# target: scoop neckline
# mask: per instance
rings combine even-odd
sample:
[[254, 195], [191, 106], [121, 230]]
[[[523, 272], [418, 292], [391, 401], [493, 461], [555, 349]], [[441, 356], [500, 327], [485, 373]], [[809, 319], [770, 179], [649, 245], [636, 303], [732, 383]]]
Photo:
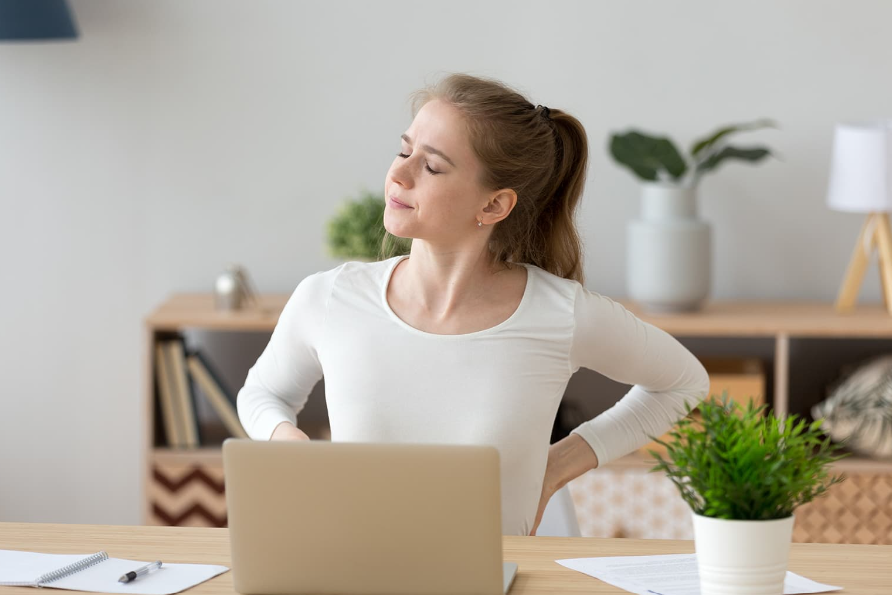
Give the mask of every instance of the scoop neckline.
[[394, 312], [387, 300], [387, 291], [395, 269], [402, 260], [409, 258], [409, 255], [402, 255], [394, 258], [385, 274], [381, 290], [381, 298], [385, 312], [400, 326], [411, 333], [426, 337], [447, 340], [466, 339], [490, 334], [512, 323], [520, 314], [529, 300], [533, 278], [533, 270], [527, 263], [514, 263], [524, 266], [527, 272], [527, 276], [523, 295], [517, 307], [509, 317], [494, 326], [469, 333], [455, 334], [442, 334], [423, 331], [407, 323]]

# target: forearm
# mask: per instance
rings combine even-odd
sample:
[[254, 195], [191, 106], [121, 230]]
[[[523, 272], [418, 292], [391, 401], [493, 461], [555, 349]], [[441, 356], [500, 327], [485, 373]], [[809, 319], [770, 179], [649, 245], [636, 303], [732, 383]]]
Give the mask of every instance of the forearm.
[[593, 450], [583, 438], [576, 434], [571, 434], [563, 439], [551, 445], [549, 449], [547, 468], [545, 476], [550, 485], [544, 487], [553, 493], [565, 486], [569, 482], [590, 470], [597, 468], [599, 463], [598, 458]]
[[268, 440], [280, 425], [287, 422], [294, 428], [296, 415], [295, 407], [291, 404], [269, 392], [253, 378], [253, 372], [249, 372], [249, 376], [244, 387], [239, 391], [236, 401], [237, 412], [242, 425], [250, 437], [255, 440]]
[[703, 385], [707, 387], [692, 389], [697, 383], [693, 382], [687, 387], [675, 390], [649, 391], [638, 385], [633, 386], [622, 399], [609, 409], [575, 428], [572, 433], [584, 439], [597, 454], [600, 463], [606, 464], [634, 451], [647, 444], [655, 437], [661, 436], [670, 430], [685, 414], [684, 404], [689, 403], [693, 409], [708, 391], [708, 376], [703, 372]]
[[297, 428], [293, 423], [286, 421], [280, 423], [274, 430], [270, 439], [271, 441], [282, 440], [310, 440], [306, 433]]

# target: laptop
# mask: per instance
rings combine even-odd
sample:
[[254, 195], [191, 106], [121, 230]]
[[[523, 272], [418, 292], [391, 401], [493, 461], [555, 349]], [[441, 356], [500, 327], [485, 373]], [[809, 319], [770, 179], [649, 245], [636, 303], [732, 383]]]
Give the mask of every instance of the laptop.
[[463, 445], [393, 444], [305, 441], [258, 441], [230, 438], [222, 446], [234, 590], [245, 595], [311, 594], [501, 595], [508, 592], [517, 571], [517, 563], [503, 563], [502, 550], [499, 457], [496, 447]]

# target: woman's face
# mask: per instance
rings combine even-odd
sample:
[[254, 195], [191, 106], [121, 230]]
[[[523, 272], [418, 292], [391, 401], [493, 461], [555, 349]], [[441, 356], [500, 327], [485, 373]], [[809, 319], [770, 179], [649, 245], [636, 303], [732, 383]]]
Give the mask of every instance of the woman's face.
[[421, 108], [409, 128], [400, 138], [400, 152], [395, 158], [386, 176], [384, 226], [392, 235], [407, 238], [415, 238], [446, 244], [462, 243], [470, 234], [483, 234], [476, 222], [493, 193], [478, 186], [480, 164], [472, 150], [462, 118], [453, 106], [438, 100], [431, 100]]

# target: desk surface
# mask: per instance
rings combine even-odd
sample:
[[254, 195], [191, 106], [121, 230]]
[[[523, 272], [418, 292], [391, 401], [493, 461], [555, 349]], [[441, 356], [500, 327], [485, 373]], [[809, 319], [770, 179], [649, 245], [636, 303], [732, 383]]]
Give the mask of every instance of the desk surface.
[[[173, 562], [219, 564], [230, 566], [229, 536], [228, 529], [169, 527], [0, 523], [0, 548], [55, 553], [94, 553], [103, 549], [112, 557]], [[694, 553], [693, 541], [578, 538], [521, 537], [506, 536], [504, 540], [504, 559], [519, 563], [519, 572], [509, 595], [550, 595], [558, 593], [617, 594], [626, 593], [599, 580], [565, 568], [555, 563], [555, 559], [602, 556]], [[845, 587], [841, 593], [848, 595], [876, 595], [892, 592], [892, 546], [867, 545], [802, 544], [792, 544], [789, 570], [823, 583]], [[232, 573], [228, 572], [187, 591], [190, 595], [233, 594]], [[34, 595], [34, 588], [0, 587], [0, 595]]]

